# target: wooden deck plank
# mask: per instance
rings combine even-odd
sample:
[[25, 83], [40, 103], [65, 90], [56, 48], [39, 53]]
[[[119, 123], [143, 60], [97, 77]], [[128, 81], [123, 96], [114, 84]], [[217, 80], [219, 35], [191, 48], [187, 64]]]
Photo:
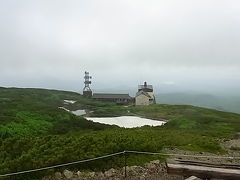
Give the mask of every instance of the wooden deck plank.
[[217, 178], [233, 180], [239, 180], [240, 178], [240, 170], [239, 166], [235, 165], [231, 166], [232, 165], [226, 165], [226, 164], [222, 167], [219, 166], [219, 165], [202, 162], [196, 162], [192, 161], [190, 162], [178, 161], [174, 160], [176, 161], [170, 161], [166, 163], [168, 173], [173, 174], [179, 174], [184, 176], [188, 176], [192, 175], [201, 178]]

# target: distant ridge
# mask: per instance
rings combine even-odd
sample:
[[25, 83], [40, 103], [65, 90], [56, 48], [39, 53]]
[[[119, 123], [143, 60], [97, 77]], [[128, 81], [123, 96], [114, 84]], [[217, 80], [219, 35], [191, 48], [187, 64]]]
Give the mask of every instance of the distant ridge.
[[223, 96], [217, 95], [193, 93], [158, 93], [156, 96], [157, 103], [163, 104], [182, 105], [190, 105], [215, 109], [217, 110], [229, 112], [240, 113], [240, 95], [239, 97], [228, 95], [230, 96], [222, 95]]

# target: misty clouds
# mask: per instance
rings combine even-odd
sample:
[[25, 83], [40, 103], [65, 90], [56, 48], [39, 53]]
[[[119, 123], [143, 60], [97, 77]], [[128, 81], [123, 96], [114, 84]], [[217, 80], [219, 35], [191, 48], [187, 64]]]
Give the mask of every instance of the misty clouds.
[[82, 77], [85, 70], [90, 71], [94, 77], [93, 82], [93, 88], [99, 89], [103, 87], [119, 88], [123, 89], [134, 88], [137, 84], [146, 80], [152, 83], [156, 87], [163, 90], [197, 90], [226, 91], [239, 90], [240, 70], [240, 3], [236, 0], [201, 0], [196, 1], [188, 0], [153, 1], [129, 0], [118, 1], [112, 0], [99, 1], [95, 0], [54, 0], [50, 1], [38, 0], [34, 1], [28, 0], [17, 1], [11, 0], [7, 1], [1, 0], [0, 5], [0, 86], [42, 87], [75, 90], [82, 89]]

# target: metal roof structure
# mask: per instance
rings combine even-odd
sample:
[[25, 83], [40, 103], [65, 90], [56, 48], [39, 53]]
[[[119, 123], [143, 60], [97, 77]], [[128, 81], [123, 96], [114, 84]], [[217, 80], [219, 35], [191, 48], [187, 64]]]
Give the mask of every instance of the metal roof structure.
[[132, 98], [128, 95], [130, 94], [117, 94], [103, 93], [94, 93], [92, 97], [94, 99], [130, 99]]
[[144, 88], [149, 89], [153, 89], [153, 86], [151, 85], [146, 85], [148, 86], [142, 85], [138, 85], [138, 89], [146, 89]]

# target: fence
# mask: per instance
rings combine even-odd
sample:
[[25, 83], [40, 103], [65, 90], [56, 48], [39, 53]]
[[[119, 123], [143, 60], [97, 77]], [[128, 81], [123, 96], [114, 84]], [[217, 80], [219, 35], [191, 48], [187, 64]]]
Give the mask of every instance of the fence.
[[127, 176], [126, 167], [127, 167], [127, 163], [126, 154], [137, 154], [154, 155], [169, 156], [184, 157], [188, 157], [203, 158], [222, 159], [240, 159], [240, 157], [219, 156], [211, 156], [195, 155], [177, 154], [162, 153], [156, 152], [151, 152], [135, 151], [131, 151], [127, 150], [125, 151], [119, 152], [102, 156], [89, 159], [81, 160], [68, 163], [64, 163], [62, 164], [56, 165], [40, 168], [22, 171], [4, 174], [0, 175], [0, 177], [7, 177], [17, 175], [26, 174], [28, 173], [41, 171], [55, 168], [67, 166], [77, 164], [84, 163], [97, 160], [120, 155], [124, 155], [124, 173], [125, 177]]

